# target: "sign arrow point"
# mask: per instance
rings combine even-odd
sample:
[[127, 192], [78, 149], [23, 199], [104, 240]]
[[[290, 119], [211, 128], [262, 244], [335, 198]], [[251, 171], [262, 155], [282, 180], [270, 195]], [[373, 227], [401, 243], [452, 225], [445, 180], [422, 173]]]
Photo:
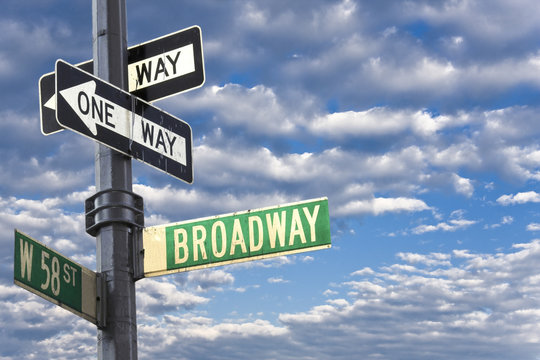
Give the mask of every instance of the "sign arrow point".
[[[88, 99], [95, 94], [96, 86], [96, 82], [92, 80], [85, 83], [71, 87], [59, 92], [62, 96], [94, 136], [98, 135], [97, 134], [97, 130], [96, 123], [92, 117], [88, 115], [88, 110], [85, 115], [81, 110], [81, 106], [85, 106], [87, 111], [91, 105]], [[86, 94], [84, 104], [80, 104], [80, 100], [83, 98], [79, 95], [82, 93]]]
[[56, 109], [56, 96], [54, 93], [53, 95], [43, 106], [50, 109], [55, 111]]

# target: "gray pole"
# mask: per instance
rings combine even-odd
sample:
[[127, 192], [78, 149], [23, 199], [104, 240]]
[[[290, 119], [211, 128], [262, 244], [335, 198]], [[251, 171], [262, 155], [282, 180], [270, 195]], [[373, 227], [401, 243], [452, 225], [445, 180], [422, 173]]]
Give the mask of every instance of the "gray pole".
[[[133, 275], [133, 227], [124, 222], [116, 221], [112, 215], [114, 209], [131, 206], [132, 176], [131, 159], [101, 144], [96, 144], [95, 157], [95, 167], [96, 189], [98, 193], [103, 192], [95, 201], [109, 201], [99, 220], [103, 224], [96, 230], [96, 254], [97, 272], [101, 274], [105, 281], [106, 303], [106, 325], [98, 330], [98, 359], [105, 360], [128, 359], [137, 359], [137, 337], [135, 291], [135, 283]], [[125, 0], [93, 0], [92, 5], [93, 27], [93, 55], [95, 75], [123, 89], [127, 89], [127, 41], [126, 8]]]

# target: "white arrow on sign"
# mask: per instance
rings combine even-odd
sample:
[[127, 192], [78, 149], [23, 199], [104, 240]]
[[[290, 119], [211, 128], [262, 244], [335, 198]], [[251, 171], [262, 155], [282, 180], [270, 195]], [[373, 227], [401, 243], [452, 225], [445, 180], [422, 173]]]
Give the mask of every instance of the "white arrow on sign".
[[52, 110], [56, 110], [56, 95], [54, 95], [42, 106], [44, 106]]
[[179, 135], [158, 125], [131, 111], [96, 94], [96, 82], [92, 80], [60, 91], [61, 95], [93, 135], [97, 137], [98, 125], [105, 128], [155, 151], [162, 155], [180, 163], [185, 166], [187, 162], [186, 157], [186, 139]]

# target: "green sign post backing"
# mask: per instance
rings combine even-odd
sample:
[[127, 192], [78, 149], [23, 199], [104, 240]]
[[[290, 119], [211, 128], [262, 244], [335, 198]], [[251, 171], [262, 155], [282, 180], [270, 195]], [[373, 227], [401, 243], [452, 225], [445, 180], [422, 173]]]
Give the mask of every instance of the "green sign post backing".
[[15, 231], [14, 278], [15, 284], [43, 298], [72, 312], [97, 325], [98, 321], [97, 310], [96, 273], [74, 262], [39, 242], [16, 230]]
[[261, 259], [331, 247], [329, 216], [327, 198], [311, 200], [262, 209], [252, 210], [145, 228], [143, 232], [144, 262], [144, 276], [149, 277], [234, 263]]

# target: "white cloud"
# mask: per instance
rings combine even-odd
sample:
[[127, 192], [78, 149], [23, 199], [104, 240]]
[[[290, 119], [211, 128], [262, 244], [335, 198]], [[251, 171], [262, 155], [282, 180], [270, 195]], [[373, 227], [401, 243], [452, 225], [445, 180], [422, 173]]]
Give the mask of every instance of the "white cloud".
[[[0, 197], [0, 238], [4, 244], [13, 240], [13, 229], [17, 229], [31, 237], [54, 248], [66, 256], [76, 256], [87, 253], [90, 249], [95, 249], [95, 243], [90, 236], [86, 234], [85, 227], [84, 214], [80, 212], [74, 212], [67, 210], [73, 206], [74, 199], [78, 198], [79, 193], [70, 193], [64, 197], [46, 198], [35, 200], [11, 197], [5, 198]], [[89, 258], [82, 263], [88, 267], [93, 268], [96, 264]], [[82, 211], [85, 205], [81, 202], [77, 207]]]
[[522, 204], [526, 203], [531, 202], [535, 203], [540, 202], [540, 194], [534, 191], [529, 191], [527, 192], [521, 192], [514, 195], [503, 195], [498, 198], [497, 202], [503, 205], [518, 204]]
[[149, 278], [143, 281], [137, 282], [137, 301], [138, 309], [148, 314], [165, 313], [170, 310], [189, 309], [199, 305], [208, 303], [210, 299], [185, 291], [178, 290], [175, 285], [164, 280], [156, 280]]
[[[521, 356], [532, 359], [529, 354], [538, 352], [536, 332], [539, 328], [540, 315], [536, 304], [520, 295], [520, 291], [532, 291], [536, 294], [538, 290], [529, 288], [529, 281], [535, 272], [522, 276], [536, 263], [540, 248], [535, 242], [516, 248], [520, 250], [506, 254], [488, 255], [468, 255], [463, 265], [453, 265], [449, 254], [436, 254], [428, 256], [420, 254], [408, 254], [406, 258], [417, 259], [421, 262], [428, 258], [440, 258], [443, 263], [433, 262], [431, 270], [421, 276], [421, 270], [404, 274], [399, 267], [386, 267], [384, 272], [376, 273], [377, 281], [349, 282], [343, 284], [352, 288], [357, 299], [346, 306], [338, 306], [331, 302], [323, 306], [316, 306], [306, 312], [280, 315], [280, 319], [295, 336], [296, 341], [308, 341], [303, 331], [309, 328], [311, 336], [330, 332], [337, 334], [331, 347], [354, 343], [354, 352], [367, 357], [377, 354], [386, 358], [402, 358], [405, 353], [409, 359], [433, 358], [434, 354], [441, 359], [454, 359], [465, 353], [477, 359], [497, 358], [502, 359], [515, 356], [514, 352], [519, 351]], [[513, 344], [521, 344], [525, 349], [499, 347], [500, 342], [492, 339], [502, 335]], [[393, 328], [392, 335], [384, 339], [374, 335], [389, 328]], [[342, 359], [355, 356], [343, 349], [339, 353]], [[317, 352], [324, 354], [326, 347], [322, 344]], [[339, 330], [344, 323], [348, 323], [347, 330]], [[523, 267], [528, 268], [516, 273], [515, 269]], [[510, 298], [516, 302], [507, 303]], [[449, 349], [450, 340], [453, 345]], [[484, 260], [499, 260], [494, 262]]]
[[323, 295], [328, 297], [329, 296], [334, 296], [338, 294], [338, 292], [330, 289], [328, 289], [323, 292]]
[[514, 222], [514, 218], [511, 216], [503, 216], [500, 222], [501, 223], [497, 223], [489, 225], [485, 225], [484, 228], [486, 229], [490, 228], [493, 229], [498, 228], [503, 225], [509, 225], [513, 223]]
[[420, 136], [432, 136], [438, 131], [449, 125], [455, 126], [456, 122], [449, 117], [445, 116], [433, 116], [425, 111], [395, 110], [387, 108], [372, 108], [368, 110], [359, 112], [352, 111], [333, 113], [318, 117], [309, 125], [312, 132], [320, 136], [341, 137], [361, 137], [395, 135], [410, 130]]
[[[364, 214], [380, 214], [388, 212], [411, 211], [420, 211], [430, 209], [423, 201], [406, 196], [390, 197], [373, 197], [373, 193], [379, 189], [387, 193], [397, 191], [404, 193], [418, 190], [418, 183], [430, 178], [424, 175], [426, 157], [420, 148], [412, 146], [381, 154], [368, 154], [337, 148], [332, 148], [319, 152], [296, 154], [282, 154], [274, 153], [267, 148], [256, 147], [238, 148], [223, 148], [200, 144], [195, 150], [198, 161], [199, 184], [204, 185], [190, 189], [182, 188], [174, 188], [169, 185], [159, 188], [152, 188], [146, 185], [138, 184], [134, 185], [134, 191], [145, 198], [145, 205], [149, 215], [157, 213], [166, 218], [178, 221], [187, 216], [192, 218], [199, 216], [193, 213], [189, 214], [188, 210], [197, 209], [200, 215], [210, 215], [267, 206], [321, 196], [327, 196], [331, 201], [333, 215]], [[224, 188], [218, 195], [205, 191], [205, 185]], [[460, 190], [468, 194], [471, 190], [465, 180], [461, 180]], [[278, 183], [282, 193], [266, 193], [264, 189], [275, 187]], [[177, 209], [170, 204], [181, 203], [185, 205]]]
[[267, 282], [271, 284], [277, 284], [284, 283], [288, 283], [289, 281], [284, 279], [281, 277], [271, 277], [267, 279]]
[[205, 87], [196, 93], [183, 97], [176, 97], [168, 101], [176, 108], [183, 112], [190, 111], [206, 111], [210, 109], [215, 114], [213, 120], [218, 126], [242, 127], [242, 131], [248, 131], [254, 134], [263, 134], [267, 136], [283, 136], [293, 134], [297, 129], [296, 124], [303, 121], [299, 112], [302, 107], [299, 103], [297, 109], [286, 107], [286, 102], [279, 98], [274, 90], [263, 85], [258, 85], [251, 88], [247, 88], [238, 84], [227, 84], [223, 86], [211, 86]]
[[56, 336], [44, 339], [36, 343], [38, 351], [36, 353], [46, 351], [51, 358], [64, 359], [72, 358], [73, 359], [91, 359], [96, 354], [95, 343], [96, 330], [92, 326], [78, 321], [75, 323], [79, 326], [74, 327], [72, 331], [61, 333]]
[[[4, 34], [0, 42], [3, 50], [9, 49], [9, 53], [5, 54], [0, 53], [0, 75], [3, 77], [8, 77], [18, 73], [22, 70], [20, 62], [27, 62], [34, 54], [46, 55], [50, 54], [51, 50], [59, 47], [55, 43], [55, 39], [69, 40], [71, 34], [69, 29], [63, 24], [40, 24], [35, 23], [31, 24], [26, 21], [20, 21], [4, 17], [0, 22], [0, 32]], [[12, 45], [17, 44], [17, 46]]]
[[473, 195], [474, 189], [474, 188], [470, 179], [464, 178], [456, 174], [452, 174], [452, 178], [456, 192], [465, 195], [466, 197], [470, 197]]
[[[394, 184], [411, 188], [425, 181], [432, 185], [452, 186], [456, 192], [469, 197], [474, 193], [473, 179], [458, 177], [461, 169], [491, 170], [510, 178], [529, 179], [540, 179], [537, 169], [540, 164], [540, 149], [535, 145], [525, 146], [540, 130], [533, 118], [537, 110], [526, 106], [516, 106], [490, 111], [458, 111], [447, 114], [432, 114], [425, 110], [382, 107], [376, 107], [363, 111], [348, 111], [322, 115], [311, 99], [296, 101], [277, 96], [273, 89], [262, 87], [247, 88], [231, 84], [176, 99], [172, 105], [183, 111], [211, 111], [218, 126], [211, 134], [206, 134], [194, 149], [194, 155], [197, 159], [196, 180], [205, 184], [232, 185], [261, 184], [259, 180], [295, 183], [323, 176], [327, 177], [337, 174], [345, 182], [362, 180], [373, 185], [382, 176], [395, 179]], [[243, 133], [280, 139], [285, 135], [313, 135], [334, 141], [358, 138], [383, 138], [387, 136], [400, 136], [399, 142], [382, 153], [361, 152], [336, 146], [321, 150], [297, 153], [280, 153], [269, 147], [249, 144], [248, 136], [240, 136], [247, 144], [240, 146], [230, 140], [239, 134], [233, 130], [236, 125], [242, 126]], [[459, 128], [463, 133], [449, 141], [438, 141], [452, 131]], [[261, 109], [266, 109], [263, 115], [254, 115]], [[220, 120], [229, 117], [225, 122]]]
[[[521, 359], [532, 359], [529, 355], [540, 351], [537, 334], [540, 330], [540, 309], [534, 300], [540, 293], [536, 285], [539, 280], [534, 270], [540, 251], [540, 242], [534, 241], [530, 243], [517, 244], [509, 251], [492, 254], [474, 254], [468, 251], [456, 250], [450, 253], [399, 253], [397, 257], [408, 264], [396, 264], [376, 270], [366, 267], [355, 275], [368, 275], [372, 280], [342, 282], [339, 286], [350, 289], [348, 298], [331, 298], [339, 293], [328, 289], [324, 295], [330, 298], [322, 305], [316, 305], [305, 311], [279, 314], [280, 325], [262, 319], [242, 320], [217, 320], [198, 314], [191, 307], [219, 301], [207, 299], [180, 291], [168, 283], [146, 279], [138, 283], [140, 312], [138, 329], [140, 358], [166, 358], [171, 356], [208, 358], [209, 349], [226, 349], [224, 354], [240, 359], [252, 357], [253, 353], [262, 358], [290, 358], [315, 357], [319, 359], [349, 359], [360, 354], [367, 357], [376, 353], [391, 359], [400, 358], [405, 354], [415, 359], [432, 359], [434, 353], [441, 359], [456, 359], [468, 354], [476, 359], [506, 359], [517, 355]], [[58, 355], [58, 347], [67, 345], [66, 359], [92, 357], [91, 351], [95, 345], [95, 333], [86, 322], [77, 325], [78, 329], [62, 333], [37, 341], [41, 354]], [[13, 316], [14, 306], [25, 308], [30, 304], [6, 302], [10, 296], [21, 296], [25, 293], [10, 286], [5, 288], [0, 299], [3, 305], [0, 317]], [[57, 307], [35, 307], [43, 315], [64, 322], [61, 327], [69, 326], [74, 315]], [[152, 311], [169, 307], [182, 307], [183, 314], [156, 314]], [[316, 340], [329, 333], [335, 334], [323, 342]], [[38, 313], [24, 315], [27, 321], [33, 320]], [[160, 302], [164, 305], [154, 307], [150, 302]], [[74, 343], [79, 344], [79, 353], [75, 353]], [[30, 323], [19, 324], [26, 330]], [[201, 340], [207, 343], [207, 347], [200, 347]]]
[[360, 296], [364, 296], [367, 293], [371, 293], [380, 294], [384, 293], [386, 290], [385, 288], [381, 286], [368, 281], [352, 281], [348, 282], [344, 282], [346, 283], [342, 284], [351, 288], [355, 291], [355, 295], [363, 294]]
[[255, 4], [250, 2], [251, 3], [244, 4], [243, 10], [242, 14], [238, 18], [241, 22], [246, 24], [247, 26], [255, 28], [260, 28], [264, 26], [267, 26], [268, 16], [263, 10], [257, 8]]
[[[405, 63], [401, 66], [396, 66], [393, 61], [383, 61], [371, 62], [367, 68], [366, 75], [370, 81], [380, 87], [377, 91], [389, 91], [393, 93], [404, 93], [410, 90], [415, 92], [434, 91], [442, 95], [451, 92], [462, 75], [462, 70], [455, 67], [452, 62], [439, 59], [432, 58], [428, 56], [424, 56], [409, 64]], [[386, 78], [392, 78], [391, 82], [382, 80]]]
[[[198, 358], [207, 354], [209, 350], [196, 345], [201, 342], [212, 343], [223, 353], [236, 358], [243, 352], [245, 354], [246, 347], [242, 349], [236, 346], [228, 348], [224, 345], [235, 343], [242, 340], [267, 339], [281, 340], [289, 333], [285, 328], [276, 326], [265, 320], [255, 320], [251, 322], [243, 322], [239, 323], [229, 322], [214, 323], [213, 319], [202, 317], [166, 315], [163, 322], [156, 321], [139, 327], [138, 333], [141, 340], [140, 352], [142, 358], [165, 358], [174, 353], [178, 356], [193, 356]], [[271, 350], [262, 343], [257, 342], [256, 346]]]
[[350, 274], [352, 276], [358, 276], [373, 275], [375, 272], [370, 268], [369, 267], [365, 267], [365, 268], [356, 271]]
[[440, 231], [451, 232], [459, 230], [464, 229], [477, 223], [478, 222], [473, 220], [459, 219], [452, 219], [447, 222], [441, 222], [435, 225], [420, 225], [414, 228], [412, 232], [417, 235], [429, 232]]
[[417, 199], [400, 197], [398, 198], [375, 198], [364, 200], [355, 200], [338, 207], [334, 212], [335, 215], [361, 215], [368, 214], [379, 215], [390, 212], [415, 212], [427, 210], [431, 208], [421, 200]]
[[[488, 4], [480, 2], [457, 1], [449, 2], [442, 4], [417, 2], [408, 4], [407, 10], [425, 19], [435, 25], [448, 25], [460, 28], [477, 41], [482, 41], [490, 43], [505, 43], [517, 41], [529, 32], [538, 28], [538, 24], [534, 22], [534, 16], [528, 13], [529, 6], [533, 6], [535, 1], [526, 0], [518, 2], [510, 3], [503, 1], [493, 1]], [[489, 20], [496, 14], [500, 14], [500, 21], [495, 23]]]
[[221, 289], [221, 286], [228, 285], [232, 285], [235, 279], [233, 275], [221, 269], [213, 270], [206, 269], [206, 270], [191, 271], [187, 273], [187, 281], [193, 283], [197, 284], [197, 288], [200, 291], [207, 291], [212, 290]]
[[527, 231], [540, 231], [540, 223], [531, 223], [526, 226]]
[[337, 149], [330, 149], [320, 153], [305, 152], [296, 154], [277, 154], [265, 147], [246, 148], [230, 147], [217, 148], [207, 145], [200, 145], [195, 150], [195, 155], [200, 163], [198, 172], [205, 175], [204, 182], [211, 182], [215, 185], [225, 185], [235, 183], [239, 185], [260, 185], [260, 180], [271, 181], [281, 181], [288, 183], [306, 182], [319, 176], [324, 173], [331, 174], [331, 170], [340, 164], [344, 157], [351, 156]]
[[504, 216], [501, 221], [501, 224], [512, 224], [514, 220], [515, 219], [511, 216]]
[[540, 194], [534, 191], [529, 191], [527, 192], [521, 192], [514, 195], [510, 194], [511, 195], [503, 195], [499, 197], [496, 201], [500, 204], [505, 206], [507, 205], [522, 204], [530, 202], [536, 203], [540, 202]]
[[443, 149], [432, 147], [426, 149], [430, 156], [430, 162], [434, 165], [444, 168], [457, 169], [461, 167], [471, 167], [475, 168], [481, 165], [482, 161], [482, 155], [478, 146], [471, 140], [466, 140], [466, 141], [455, 143]]
[[397, 257], [411, 264], [423, 264], [429, 266], [451, 266], [450, 259], [450, 255], [441, 253], [432, 253], [428, 255], [421, 254], [415, 253], [405, 253], [401, 252], [397, 254]]
[[[141, 184], [135, 184], [133, 188], [135, 193], [144, 197], [146, 216], [153, 216], [157, 217], [153, 222], [160, 221], [158, 224], [163, 224], [160, 219], [169, 219], [173, 222], [190, 219], [198, 217], [223, 214], [233, 212], [282, 204], [300, 200], [302, 199], [278, 193], [270, 194], [254, 194], [252, 193], [236, 195], [228, 192], [224, 192], [219, 195], [203, 190], [187, 189], [182, 187], [178, 188], [169, 185], [159, 188]], [[174, 204], [183, 204], [182, 208], [177, 208]]]

